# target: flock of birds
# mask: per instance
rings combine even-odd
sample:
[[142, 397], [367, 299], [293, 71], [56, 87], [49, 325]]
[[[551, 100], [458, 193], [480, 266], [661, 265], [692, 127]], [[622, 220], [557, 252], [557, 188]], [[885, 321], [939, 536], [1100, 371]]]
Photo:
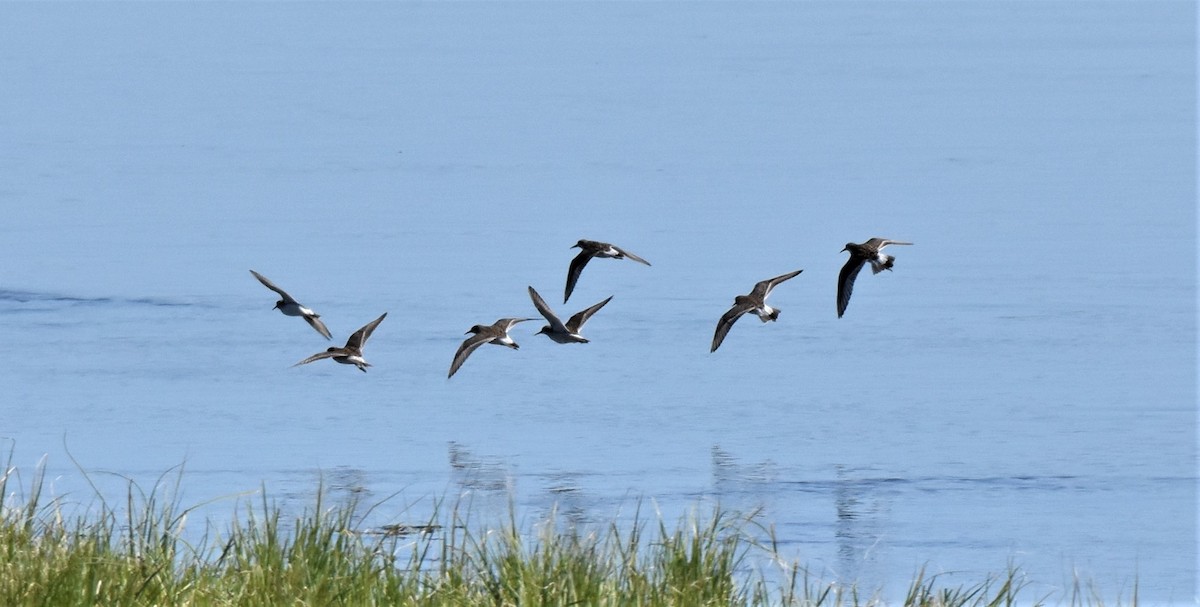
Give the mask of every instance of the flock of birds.
[[[842, 251], [850, 253], [850, 257], [839, 273], [837, 296], [837, 314], [840, 319], [847, 308], [855, 281], [861, 269], [869, 263], [874, 274], [892, 269], [896, 257], [882, 253], [882, 249], [890, 245], [909, 245], [913, 243], [880, 238], [872, 238], [861, 244], [847, 243]], [[777, 320], [780, 310], [767, 304], [766, 299], [776, 286], [800, 274], [802, 269], [757, 282], [749, 294], [735, 296], [733, 306], [718, 319], [710, 353], [717, 350], [736, 321], [747, 313], [754, 313], [763, 323]], [[528, 291], [534, 306], [548, 323], [537, 332], [560, 344], [589, 342], [580, 333], [584, 324], [611, 300], [612, 296], [573, 315], [564, 323], [533, 287], [529, 286]], [[500, 318], [491, 325], [474, 325], [465, 333], [471, 336], [464, 340], [453, 357], [448, 376], [452, 378], [470, 355], [483, 344], [493, 344], [515, 349], [520, 347], [509, 334], [511, 327], [536, 318]], [[564, 304], [568, 301], [585, 266], [593, 258], [629, 259], [650, 266], [648, 261], [613, 244], [588, 240], [580, 240], [572, 248], [582, 249], [570, 262], [564, 295]], [[370, 365], [363, 357], [363, 347], [374, 331], [387, 316], [386, 312], [353, 333], [343, 347], [330, 347], [293, 365], [297, 366], [328, 358], [340, 363], [354, 365], [364, 373]], [[332, 335], [317, 313], [301, 304], [288, 293], [254, 270], [250, 273], [265, 286], [280, 296], [274, 307], [285, 315], [302, 317], [311, 327], [327, 339], [331, 339]]]

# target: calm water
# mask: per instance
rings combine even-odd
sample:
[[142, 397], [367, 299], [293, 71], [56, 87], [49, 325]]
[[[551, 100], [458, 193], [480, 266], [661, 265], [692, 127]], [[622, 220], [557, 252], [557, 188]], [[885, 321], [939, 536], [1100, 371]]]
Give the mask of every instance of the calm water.
[[[611, 522], [649, 500], [670, 520], [714, 502], [743, 511], [761, 507], [787, 553], [820, 575], [898, 594], [920, 566], [968, 584], [1015, 563], [1028, 574], [1034, 598], [1091, 579], [1109, 600], [1129, 597], [1136, 578], [1143, 602], [1196, 602], [1196, 8], [1190, 2], [912, 2], [458, 4], [3, 4], [0, 17], [0, 323], [9, 355], [0, 369], [0, 442], [26, 480], [43, 456], [53, 493], [83, 506], [96, 500], [84, 476], [118, 497], [128, 477], [144, 487], [182, 463], [184, 504], [260, 489], [297, 508], [309, 503], [320, 478], [335, 491], [386, 501], [369, 524], [421, 522], [438, 496], [503, 510], [511, 494], [526, 521], [557, 508], [574, 522]], [[553, 345], [529, 322], [513, 330], [522, 350], [483, 347], [450, 382], [444, 376], [467, 327], [505, 316], [536, 316], [525, 287], [535, 285], [564, 316], [614, 294], [586, 328], [590, 345]], [[288, 368], [328, 344], [298, 319], [282, 317], [247, 269], [259, 270], [321, 313], [338, 341], [385, 310], [390, 313], [366, 349], [370, 373], [328, 362]], [[836, 319], [834, 290], [844, 243], [874, 236], [902, 239], [894, 273], [861, 276], [845, 319]], [[806, 271], [774, 292], [778, 323], [742, 319], [715, 355], [707, 352], [717, 317], [756, 281], [801, 267]], [[600, 260], [588, 266], [568, 306], [558, 299], [577, 238], [615, 241], [655, 264]], [[221, 522], [238, 501], [231, 497], [206, 510]]]

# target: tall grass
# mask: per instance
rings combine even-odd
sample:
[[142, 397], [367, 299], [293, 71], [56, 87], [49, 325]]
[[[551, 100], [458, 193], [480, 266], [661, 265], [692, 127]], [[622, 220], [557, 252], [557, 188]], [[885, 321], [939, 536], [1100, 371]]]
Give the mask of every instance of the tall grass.
[[[44, 501], [40, 466], [26, 495], [9, 498], [0, 511], [0, 605], [211, 606], [441, 605], [750, 606], [766, 605], [849, 606], [883, 604], [875, 595], [861, 596], [855, 587], [820, 582], [797, 564], [780, 559], [770, 532], [754, 515], [738, 515], [715, 507], [709, 514], [693, 514], [670, 526], [659, 516], [648, 517], [638, 510], [633, 522], [586, 529], [559, 524], [553, 514], [524, 529], [510, 507], [507, 520], [491, 525], [475, 524], [459, 505], [438, 504], [428, 523], [411, 527], [357, 529], [359, 503], [326, 504], [320, 490], [314, 504], [290, 520], [263, 494], [239, 504], [232, 521], [221, 529], [208, 520], [203, 539], [194, 545], [185, 541], [184, 527], [194, 508], [183, 508], [174, 497], [179, 489], [161, 482], [147, 494], [130, 481], [124, 507], [116, 508], [99, 499], [96, 507], [73, 515], [58, 500]], [[983, 607], [1041, 603], [1041, 599], [1016, 598], [1023, 584], [1012, 567], [1006, 575], [966, 587], [941, 587], [919, 572], [903, 602], [907, 606]], [[8, 496], [15, 470], [7, 467], [0, 476], [0, 495]], [[1092, 597], [1072, 598], [1072, 604], [1099, 603]]]

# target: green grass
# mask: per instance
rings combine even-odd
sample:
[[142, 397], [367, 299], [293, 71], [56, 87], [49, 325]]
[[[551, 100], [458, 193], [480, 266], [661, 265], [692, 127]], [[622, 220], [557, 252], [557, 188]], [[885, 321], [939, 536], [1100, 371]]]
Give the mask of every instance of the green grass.
[[[231, 523], [221, 529], [207, 520], [202, 540], [193, 545], [184, 540], [185, 523], [196, 508], [184, 508], [172, 497], [179, 489], [162, 482], [147, 494], [130, 481], [125, 503], [116, 508], [97, 497], [98, 505], [72, 515], [61, 502], [43, 503], [41, 469], [35, 473], [27, 495], [0, 510], [0, 605], [209, 606], [462, 605], [715, 606], [797, 605], [834, 607], [884, 604], [872, 593], [861, 594], [856, 587], [818, 581], [798, 564], [780, 559], [768, 529], [753, 515], [740, 515], [714, 508], [710, 514], [689, 516], [674, 525], [636, 513], [633, 522], [586, 531], [558, 524], [553, 515], [524, 529], [510, 512], [507, 520], [491, 525], [472, 523], [468, 512], [439, 504], [428, 523], [408, 528], [358, 529], [359, 504], [325, 505], [320, 489], [314, 504], [290, 520], [264, 494], [240, 503]], [[1013, 567], [1005, 574], [970, 586], [942, 587], [919, 571], [903, 602], [907, 606], [983, 607], [1040, 604], [1046, 597], [1017, 597], [1022, 589], [1020, 574]], [[1103, 601], [1076, 588], [1071, 605], [1103, 605]], [[13, 475], [11, 467], [0, 473], [0, 495], [8, 496]]]

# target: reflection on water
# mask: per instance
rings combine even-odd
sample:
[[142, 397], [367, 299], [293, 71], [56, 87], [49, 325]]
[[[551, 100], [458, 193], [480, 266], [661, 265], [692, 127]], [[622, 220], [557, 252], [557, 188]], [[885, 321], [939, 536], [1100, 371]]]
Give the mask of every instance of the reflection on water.
[[[54, 304], [61, 304], [65, 306], [77, 306], [113, 304], [117, 306], [138, 305], [169, 307], [197, 305], [191, 302], [177, 301], [151, 297], [90, 297], [48, 292], [39, 292], [4, 289], [0, 289], [0, 304], [6, 303], [23, 304], [19, 307], [15, 307], [7, 312], [25, 311], [23, 312], [46, 311]], [[46, 304], [39, 307], [28, 304]]]
[[336, 499], [352, 499], [362, 502], [369, 502], [373, 492], [368, 488], [369, 480], [365, 471], [357, 468], [346, 466], [338, 466], [322, 473], [322, 481], [328, 493]]
[[585, 473], [574, 471], [560, 470], [537, 473], [529, 476], [519, 476], [513, 465], [503, 458], [491, 456], [487, 457], [478, 455], [460, 441], [450, 441], [448, 447], [448, 460], [452, 481], [456, 487], [460, 498], [465, 498], [476, 504], [480, 498], [493, 505], [516, 498], [518, 491], [517, 483], [520, 477], [537, 488], [521, 492], [533, 508], [536, 516], [542, 519], [554, 519], [559, 525], [576, 526], [597, 522], [590, 518], [587, 504], [593, 498], [584, 491], [581, 479]]
[[[827, 564], [841, 580], [878, 579], [879, 550], [888, 526], [889, 501], [895, 498], [889, 487], [889, 479], [863, 478], [860, 470], [841, 464], [833, 465], [833, 479], [804, 479], [790, 478], [789, 473], [770, 460], [744, 463], [734, 454], [718, 445], [711, 448], [713, 493], [722, 504], [749, 509], [766, 507], [769, 514], [794, 508], [805, 518], [790, 521], [795, 526], [805, 529], [806, 543], [818, 547], [832, 542], [835, 546], [836, 561]], [[813, 530], [829, 529], [829, 535]]]
[[581, 474], [576, 472], [558, 471], [542, 475], [542, 494], [548, 505], [542, 508], [541, 516], [545, 518], [552, 515], [559, 524], [572, 528], [579, 527], [590, 523], [603, 522], [592, 520], [589, 516], [588, 502], [593, 498], [584, 491], [580, 478]]
[[776, 464], [770, 460], [747, 464], [740, 463], [737, 457], [715, 444], [711, 450], [713, 481], [713, 491], [719, 496], [727, 496], [765, 494], [778, 479], [778, 472]]
[[475, 455], [463, 445], [452, 440], [448, 445], [449, 461], [452, 479], [463, 495], [479, 492], [508, 494], [514, 489], [514, 479], [508, 464], [498, 458], [486, 459]]
[[876, 548], [881, 540], [886, 525], [883, 519], [887, 504], [882, 494], [875, 491], [877, 484], [854, 479], [850, 470], [845, 465], [835, 465], [836, 478], [833, 487], [833, 497], [836, 513], [834, 536], [837, 543], [838, 569], [849, 579], [859, 579], [873, 570], [876, 562]]

